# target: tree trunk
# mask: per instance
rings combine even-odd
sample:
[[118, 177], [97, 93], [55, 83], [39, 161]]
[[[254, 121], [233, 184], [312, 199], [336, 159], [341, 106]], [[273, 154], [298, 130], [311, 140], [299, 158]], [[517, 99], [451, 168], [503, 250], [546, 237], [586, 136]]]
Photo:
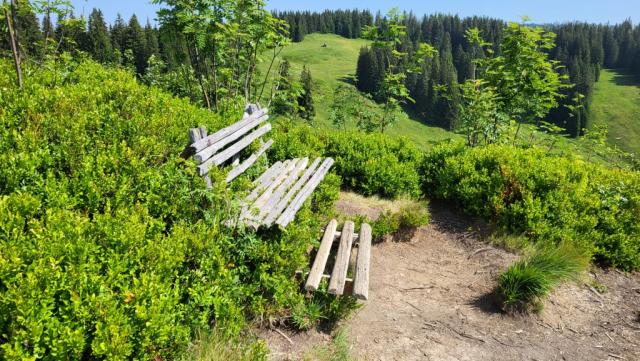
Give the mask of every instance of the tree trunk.
[[23, 85], [21, 62], [20, 50], [19, 48], [17, 34], [15, 30], [13, 25], [13, 21], [15, 13], [15, 0], [11, 0], [11, 12], [5, 7], [5, 15], [8, 28], [9, 29], [10, 43], [14, 59], [15, 67], [17, 78], [17, 83], [20, 90], [22, 89]]

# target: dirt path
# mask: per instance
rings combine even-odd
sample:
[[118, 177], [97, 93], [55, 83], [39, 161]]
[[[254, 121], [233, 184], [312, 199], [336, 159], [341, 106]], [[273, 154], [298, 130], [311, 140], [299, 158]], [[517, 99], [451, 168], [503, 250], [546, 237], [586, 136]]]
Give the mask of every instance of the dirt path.
[[[502, 314], [490, 294], [495, 285], [497, 274], [518, 257], [480, 241], [475, 233], [468, 230], [475, 225], [443, 207], [432, 206], [433, 222], [418, 231], [409, 243], [387, 242], [373, 246], [372, 253], [370, 299], [354, 316], [345, 322], [354, 355], [360, 360], [640, 360], [640, 274], [625, 275], [616, 271], [596, 270], [590, 275], [608, 290], [601, 295], [584, 284], [565, 284], [552, 294], [541, 316], [515, 317]], [[278, 335], [266, 337], [273, 359], [299, 359], [304, 352], [315, 345], [329, 342], [330, 336], [316, 331], [292, 335], [293, 346]], [[337, 208], [348, 215], [353, 212], [374, 214], [376, 208], [363, 210], [366, 205], [356, 203], [352, 195], [344, 194]]]

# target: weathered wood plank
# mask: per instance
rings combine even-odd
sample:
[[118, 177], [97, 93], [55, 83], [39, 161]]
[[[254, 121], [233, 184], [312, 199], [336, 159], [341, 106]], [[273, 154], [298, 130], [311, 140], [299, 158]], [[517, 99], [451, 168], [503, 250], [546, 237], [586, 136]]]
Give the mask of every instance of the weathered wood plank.
[[304, 186], [289, 205], [276, 222], [279, 226], [286, 227], [294, 218], [296, 213], [302, 206], [306, 200], [320, 183], [327, 173], [335, 161], [330, 158], [326, 158], [319, 169]]
[[273, 140], [269, 140], [264, 144], [262, 146], [258, 151], [254, 153], [240, 164], [232, 169], [227, 175], [226, 180], [228, 182], [230, 182], [246, 171], [250, 167], [273, 145]]
[[362, 300], [368, 300], [369, 278], [370, 256], [371, 248], [372, 230], [370, 225], [364, 222], [361, 226], [359, 242], [358, 243], [358, 249], [354, 279], [353, 293], [355, 297]]
[[212, 157], [198, 166], [199, 174], [202, 175], [206, 174], [212, 166], [217, 166], [223, 163], [241, 151], [258, 138], [271, 130], [271, 124], [269, 123], [249, 134], [228, 148]]
[[273, 192], [263, 204], [256, 202], [255, 206], [259, 208], [259, 213], [250, 219], [249, 223], [253, 227], [257, 229], [265, 218], [272, 210], [282, 198], [294, 182], [299, 179], [301, 172], [307, 167], [309, 159], [308, 158], [304, 158], [299, 161], [293, 170], [287, 177]]
[[289, 177], [290, 173], [294, 172], [301, 159], [292, 159], [287, 165], [282, 172], [277, 175], [273, 182], [263, 190], [259, 197], [256, 198], [251, 207], [260, 209], [266, 202], [273, 193], [276, 188], [278, 187]]
[[346, 221], [343, 227], [342, 234], [331, 277], [328, 288], [328, 292], [335, 295], [342, 295], [344, 291], [345, 280], [347, 275], [352, 244], [355, 224], [351, 221]]
[[189, 130], [189, 136], [191, 143], [199, 141], [201, 138], [200, 128], [192, 128], [190, 129]]
[[[335, 234], [335, 238], [339, 238], [341, 236], [341, 232], [339, 231], [338, 230]], [[359, 234], [358, 233], [354, 233], [353, 235], [354, 239], [354, 241], [358, 238]]]
[[280, 174], [288, 168], [292, 160], [287, 160], [282, 163], [280, 167], [276, 168], [270, 172], [270, 175], [259, 183], [246, 198], [245, 201], [247, 204], [252, 203], [263, 193], [265, 189], [269, 187], [277, 178]]
[[252, 183], [255, 185], [260, 185], [264, 186], [264, 184], [269, 177], [274, 173], [276, 172], [282, 167], [283, 163], [279, 161], [275, 163], [269, 168]]
[[235, 141], [243, 136], [248, 133], [269, 118], [268, 115], [263, 115], [242, 127], [233, 133], [232, 133], [216, 142], [194, 155], [194, 159], [198, 162], [201, 163], [212, 157], [215, 153], [222, 149], [229, 144]]
[[[189, 130], [189, 135], [191, 142], [195, 142], [207, 136], [207, 132], [206, 127], [203, 126], [199, 128], [193, 128]], [[208, 174], [203, 176], [207, 190], [212, 188], [212, 182]]]
[[235, 132], [239, 129], [245, 126], [253, 121], [258, 118], [268, 113], [268, 109], [264, 108], [252, 114], [248, 114], [239, 121], [212, 134], [204, 138], [193, 141], [189, 148], [193, 153], [197, 153], [215, 143]]
[[319, 165], [321, 160], [320, 158], [316, 158], [313, 163], [309, 166], [305, 172], [298, 180], [294, 186], [289, 189], [287, 193], [277, 204], [265, 218], [262, 223], [267, 227], [272, 225], [274, 221], [278, 218], [289, 204], [290, 201], [298, 191], [307, 181], [314, 173]]
[[317, 290], [324, 272], [331, 248], [334, 241], [334, 235], [336, 231], [338, 223], [337, 220], [333, 219], [329, 223], [326, 228], [319, 248], [316, 255], [314, 262], [310, 271], [304, 288], [309, 291], [315, 291]]

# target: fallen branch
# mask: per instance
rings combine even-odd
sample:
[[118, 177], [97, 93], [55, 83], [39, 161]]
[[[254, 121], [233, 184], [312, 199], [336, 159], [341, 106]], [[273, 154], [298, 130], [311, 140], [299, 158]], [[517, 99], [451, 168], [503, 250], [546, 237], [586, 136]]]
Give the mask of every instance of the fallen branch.
[[274, 328], [275, 331], [283, 337], [292, 345], [294, 345], [294, 343], [288, 336], [278, 329], [276, 328]]
[[608, 356], [618, 359], [624, 360], [627, 358], [623, 358], [625, 357], [619, 355], [613, 354], [609, 353], [611, 354], [608, 354]]
[[469, 259], [474, 256], [480, 253], [492, 250], [494, 249], [491, 247], [485, 247], [487, 248], [482, 248], [475, 251], [470, 255], [468, 256], [468, 260]]
[[512, 347], [524, 347], [520, 345], [511, 344], [504, 342], [500, 340], [495, 336], [493, 336], [491, 337], [499, 343], [505, 346]]

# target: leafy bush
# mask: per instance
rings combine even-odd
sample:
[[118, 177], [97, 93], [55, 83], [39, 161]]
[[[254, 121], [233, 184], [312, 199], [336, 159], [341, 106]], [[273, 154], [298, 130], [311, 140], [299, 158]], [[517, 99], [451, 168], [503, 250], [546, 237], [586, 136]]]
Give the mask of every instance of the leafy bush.
[[367, 196], [376, 194], [385, 197], [396, 198], [402, 196], [419, 197], [421, 185], [418, 167], [422, 158], [422, 154], [410, 141], [403, 138], [393, 138], [384, 134], [365, 134], [354, 131], [340, 131], [326, 130], [320, 131], [308, 125], [296, 123], [281, 119], [277, 126], [275, 138], [276, 142], [270, 151], [271, 156], [275, 158], [287, 158], [311, 155], [323, 155], [334, 158], [336, 162], [332, 170], [341, 177], [344, 186]]
[[[405, 232], [410, 233], [419, 227], [428, 224], [430, 220], [430, 215], [426, 201], [401, 200], [397, 209], [389, 209], [384, 211], [375, 221], [371, 222], [373, 235], [375, 239], [379, 239], [388, 235], [394, 235]], [[408, 237], [400, 237], [403, 239]]]
[[532, 255], [518, 261], [507, 269], [500, 277], [498, 283], [498, 289], [503, 301], [503, 306], [508, 312], [518, 311], [541, 310], [543, 300], [555, 286], [564, 281], [576, 278], [588, 266], [589, 258], [584, 251], [566, 243], [556, 247], [546, 247], [538, 250]]
[[23, 92], [14, 88], [10, 62], [0, 61], [0, 252], [0, 359], [44, 358], [170, 359], [181, 356], [198, 330], [207, 331], [213, 324], [222, 337], [236, 337], [250, 318], [261, 319], [282, 316], [302, 298], [299, 282], [294, 278], [295, 271], [307, 265], [307, 245], [316, 240], [322, 221], [312, 210], [326, 211], [338, 193], [338, 179], [333, 175], [315, 191], [310, 206], [303, 207], [296, 220], [286, 231], [272, 230], [254, 235], [221, 227], [221, 222], [239, 210], [235, 200], [244, 189], [228, 189], [222, 170], [212, 170], [213, 189], [207, 191], [192, 162], [178, 156], [188, 142], [187, 129], [204, 124], [212, 131], [237, 120], [240, 114], [217, 115], [150, 87], [141, 86], [127, 71], [108, 70], [92, 62], [65, 63], [41, 68], [25, 68], [26, 80]]
[[534, 242], [546, 242], [558, 244], [563, 241], [571, 242], [593, 254], [596, 260], [608, 265], [628, 270], [640, 269], [640, 223], [637, 218], [640, 213], [640, 175], [634, 172], [614, 169], [580, 160], [549, 155], [542, 149], [521, 149], [509, 146], [494, 145], [481, 148], [467, 149], [458, 144], [448, 144], [437, 147], [425, 156], [421, 169], [425, 192], [434, 197], [454, 201], [468, 213], [489, 218], [504, 230], [513, 234], [521, 235]]

